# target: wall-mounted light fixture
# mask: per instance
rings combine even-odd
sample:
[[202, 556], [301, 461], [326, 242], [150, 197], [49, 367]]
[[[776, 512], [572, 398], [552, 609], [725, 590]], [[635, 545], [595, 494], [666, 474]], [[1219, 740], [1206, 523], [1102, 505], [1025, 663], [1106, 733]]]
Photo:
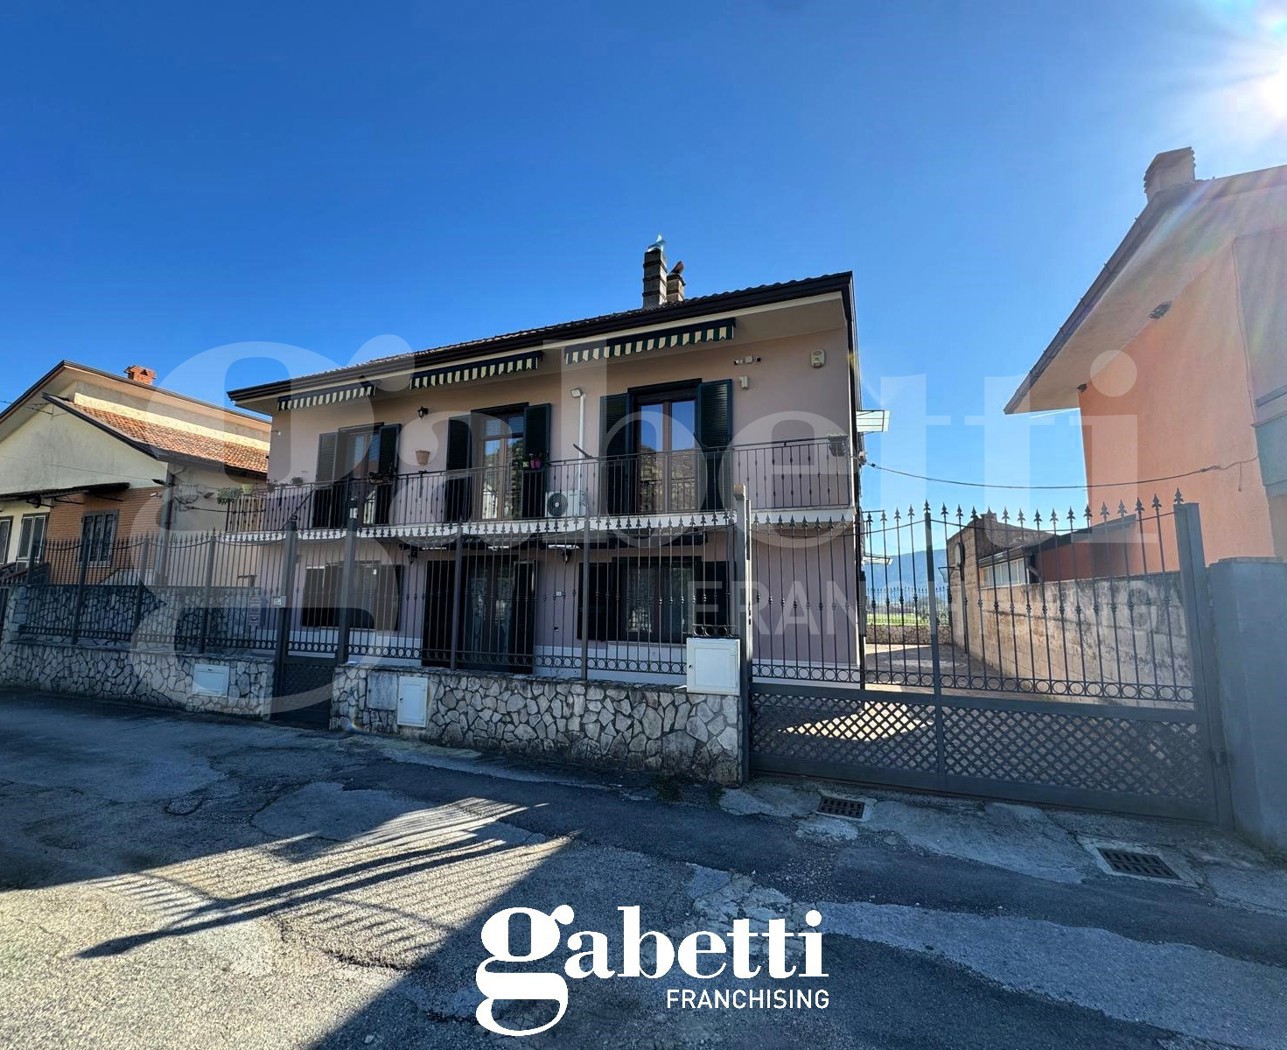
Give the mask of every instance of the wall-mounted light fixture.
[[569, 391], [569, 395], [574, 398], [583, 398], [585, 395], [583, 388], [575, 387]]
[[428, 415], [430, 410], [425, 406], [420, 406], [417, 410], [417, 414], [418, 418], [423, 419]]

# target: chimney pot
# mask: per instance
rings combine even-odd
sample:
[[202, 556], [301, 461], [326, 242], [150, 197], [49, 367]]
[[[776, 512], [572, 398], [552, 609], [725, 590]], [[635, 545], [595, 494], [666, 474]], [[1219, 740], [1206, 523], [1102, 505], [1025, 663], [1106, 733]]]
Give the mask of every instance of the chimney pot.
[[645, 250], [643, 264], [643, 307], [648, 308], [664, 305], [667, 301], [667, 281], [668, 275], [663, 245], [659, 238], [658, 242]]
[[152, 385], [156, 377], [156, 371], [141, 365], [131, 365], [126, 367], [125, 372], [126, 377], [132, 381], [148, 385]]
[[1159, 153], [1150, 164], [1144, 176], [1144, 186], [1146, 197], [1150, 202], [1161, 191], [1177, 186], [1193, 184], [1196, 180], [1194, 151], [1190, 146], [1178, 149]]
[[682, 275], [683, 264], [680, 260], [668, 274], [666, 280], [666, 303], [672, 303], [682, 302], [684, 298], [685, 281]]

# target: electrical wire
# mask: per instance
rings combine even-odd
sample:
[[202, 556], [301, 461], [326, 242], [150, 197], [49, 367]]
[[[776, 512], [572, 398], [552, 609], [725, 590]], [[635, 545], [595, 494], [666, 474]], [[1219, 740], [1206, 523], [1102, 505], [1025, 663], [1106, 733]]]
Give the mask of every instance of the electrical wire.
[[1130, 480], [1108, 483], [1060, 485], [1042, 484], [1023, 485], [1009, 484], [995, 484], [980, 482], [965, 481], [927, 476], [882, 466], [869, 460], [865, 465], [880, 471], [914, 479], [953, 486], [989, 489], [1000, 489], [1026, 491], [1037, 490], [1076, 490], [1132, 487], [1179, 480], [1209, 472], [1227, 470], [1257, 461], [1254, 457], [1227, 464], [1208, 466], [1184, 473], [1147, 479]]

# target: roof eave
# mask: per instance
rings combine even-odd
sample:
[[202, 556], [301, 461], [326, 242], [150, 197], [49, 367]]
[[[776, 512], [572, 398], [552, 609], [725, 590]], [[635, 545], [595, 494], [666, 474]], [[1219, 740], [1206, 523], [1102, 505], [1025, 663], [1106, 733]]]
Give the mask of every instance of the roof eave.
[[335, 370], [228, 391], [229, 398], [238, 404], [252, 403], [305, 389], [311, 380], [325, 381], [328, 385], [397, 374], [426, 365], [434, 365], [526, 348], [544, 346], [552, 342], [597, 336], [639, 327], [642, 317], [669, 321], [683, 320], [726, 311], [788, 302], [831, 292], [844, 292], [846, 318], [851, 324], [852, 271], [841, 272], [764, 287], [711, 295], [657, 307], [646, 314], [585, 319], [497, 337], [490, 337], [440, 349], [427, 349], [375, 364], [361, 363]]
[[1164, 216], [1204, 183], [1200, 182], [1159, 191], [1136, 218], [1124, 238], [1005, 406], [1004, 413], [1010, 414], [1050, 410], [1076, 406], [1068, 405], [1033, 408], [1028, 402], [1032, 391], [1047, 369], [1088, 318], [1124, 268], [1135, 256]]
[[260, 479], [267, 478], [267, 471], [259, 471], [232, 465], [225, 461], [181, 453], [159, 447], [131, 437], [108, 424], [80, 410], [72, 403], [49, 394], [43, 394], [45, 400], [137, 451], [159, 462], [168, 463], [177, 462], [220, 469], [232, 474]]

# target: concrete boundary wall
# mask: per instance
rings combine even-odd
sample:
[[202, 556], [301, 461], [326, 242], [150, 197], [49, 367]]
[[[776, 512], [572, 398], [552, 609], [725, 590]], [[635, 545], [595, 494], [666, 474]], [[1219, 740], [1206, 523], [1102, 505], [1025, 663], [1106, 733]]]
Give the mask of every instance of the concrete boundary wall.
[[[740, 697], [688, 693], [684, 688], [472, 672], [385, 668], [352, 663], [336, 669], [332, 728], [394, 734], [444, 745], [511, 752], [591, 766], [679, 774], [725, 784], [738, 782], [743, 733]], [[399, 678], [425, 679], [428, 687], [425, 728], [397, 725]]]
[[1287, 852], [1287, 648], [1284, 644], [1284, 627], [1287, 623], [1287, 561], [1243, 558], [1220, 561], [1208, 567], [1218, 670], [1220, 711], [1227, 755], [1234, 826], [1254, 842]]

